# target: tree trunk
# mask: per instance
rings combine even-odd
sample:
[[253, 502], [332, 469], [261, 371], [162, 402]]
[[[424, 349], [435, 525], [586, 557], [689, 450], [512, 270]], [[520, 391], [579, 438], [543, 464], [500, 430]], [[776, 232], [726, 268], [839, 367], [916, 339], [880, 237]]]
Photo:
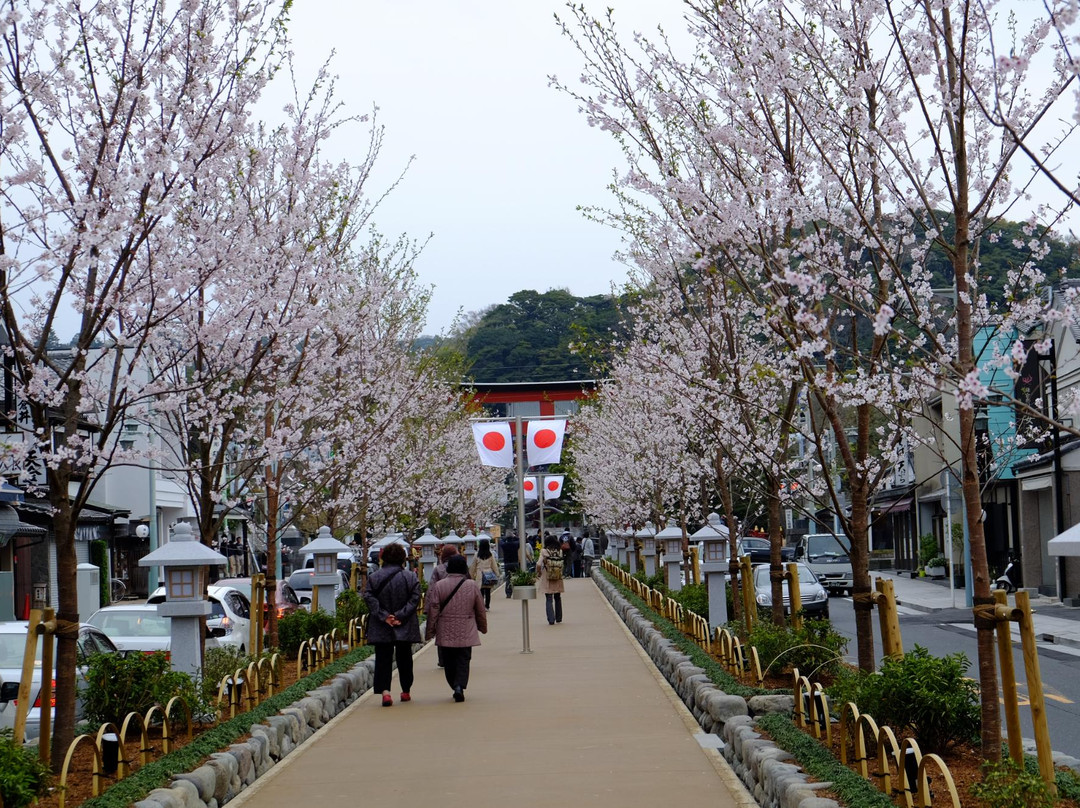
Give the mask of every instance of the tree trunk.
[[[57, 569], [58, 597], [56, 648], [56, 676], [55, 695], [56, 707], [49, 764], [54, 772], [60, 772], [68, 749], [74, 739], [77, 653], [77, 628], [79, 623], [77, 587], [64, 584], [76, 581], [77, 563], [74, 538], [76, 518], [68, 494], [68, 481], [70, 474], [65, 463], [61, 468], [47, 472], [49, 483], [49, 499], [54, 511], [53, 519]], [[75, 630], [65, 630], [65, 626], [72, 626]]]
[[876, 666], [871, 595], [872, 591], [869, 570], [868, 532], [869, 506], [865, 484], [858, 495], [856, 486], [852, 486], [852, 513], [850, 523], [850, 559], [853, 575], [853, 598], [857, 644], [857, 654], [859, 669], [865, 672], [873, 672]]
[[783, 569], [781, 549], [784, 537], [779, 494], [779, 481], [774, 475], [770, 475], [768, 480], [769, 488], [767, 495], [768, 523], [770, 547], [770, 579], [772, 598], [771, 614], [773, 623], [779, 627], [785, 624], [783, 596]]

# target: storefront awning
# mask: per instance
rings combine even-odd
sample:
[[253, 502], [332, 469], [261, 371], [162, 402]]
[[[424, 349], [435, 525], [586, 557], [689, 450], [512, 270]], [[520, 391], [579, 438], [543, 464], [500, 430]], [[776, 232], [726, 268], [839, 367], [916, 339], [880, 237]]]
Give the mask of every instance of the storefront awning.
[[22, 522], [13, 507], [7, 504], [0, 504], [0, 547], [4, 546], [12, 539], [16, 537], [33, 536], [43, 536], [47, 531], [43, 528]]
[[1049, 556], [1070, 557], [1080, 557], [1080, 524], [1069, 528], [1048, 542], [1047, 547], [1047, 551]]
[[890, 502], [883, 502], [875, 503], [873, 507], [874, 511], [882, 513], [898, 513], [910, 509], [913, 501], [912, 497], [906, 497]]

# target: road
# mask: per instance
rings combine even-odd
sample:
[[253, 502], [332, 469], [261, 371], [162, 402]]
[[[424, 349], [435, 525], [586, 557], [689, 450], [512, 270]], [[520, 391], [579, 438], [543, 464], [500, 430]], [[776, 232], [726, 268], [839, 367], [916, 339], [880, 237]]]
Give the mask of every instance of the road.
[[[1053, 749], [1080, 759], [1080, 649], [1038, 642], [1040, 670], [1043, 682], [1048, 724]], [[917, 644], [940, 656], [960, 651], [964, 653], [971, 664], [968, 674], [977, 679], [976, 661], [977, 657], [975, 633], [971, 623], [971, 611], [963, 609], [926, 613], [900, 606], [898, 610], [904, 649], [910, 649]], [[831, 619], [836, 630], [850, 639], [847, 656], [849, 662], [856, 663], [856, 653], [854, 616], [851, 598], [833, 598], [830, 604]], [[1027, 685], [1021, 649], [1018, 642], [1013, 642], [1014, 662], [1020, 696], [1022, 729], [1024, 738], [1034, 738], [1027, 698]], [[880, 659], [882, 649], [876, 613], [874, 619], [875, 641], [875, 656]]]

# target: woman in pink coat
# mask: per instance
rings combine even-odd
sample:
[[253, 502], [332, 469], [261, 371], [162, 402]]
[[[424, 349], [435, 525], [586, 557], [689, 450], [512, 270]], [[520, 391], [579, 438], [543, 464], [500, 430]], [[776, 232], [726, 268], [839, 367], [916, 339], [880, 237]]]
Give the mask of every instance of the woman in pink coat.
[[441, 654], [446, 680], [452, 689], [454, 702], [463, 702], [471, 665], [472, 647], [480, 645], [479, 633], [487, 633], [487, 615], [480, 587], [469, 576], [468, 562], [459, 554], [447, 560], [447, 576], [433, 585], [426, 594], [430, 608], [426, 631], [427, 639], [434, 637]]

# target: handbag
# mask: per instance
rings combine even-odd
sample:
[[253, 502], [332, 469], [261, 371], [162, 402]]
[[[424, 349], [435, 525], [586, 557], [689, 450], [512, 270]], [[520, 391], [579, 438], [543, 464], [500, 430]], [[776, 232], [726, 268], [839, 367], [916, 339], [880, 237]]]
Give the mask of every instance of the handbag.
[[485, 587], [494, 587], [498, 582], [498, 577], [495, 572], [489, 569], [482, 570], [481, 581], [481, 585]]

